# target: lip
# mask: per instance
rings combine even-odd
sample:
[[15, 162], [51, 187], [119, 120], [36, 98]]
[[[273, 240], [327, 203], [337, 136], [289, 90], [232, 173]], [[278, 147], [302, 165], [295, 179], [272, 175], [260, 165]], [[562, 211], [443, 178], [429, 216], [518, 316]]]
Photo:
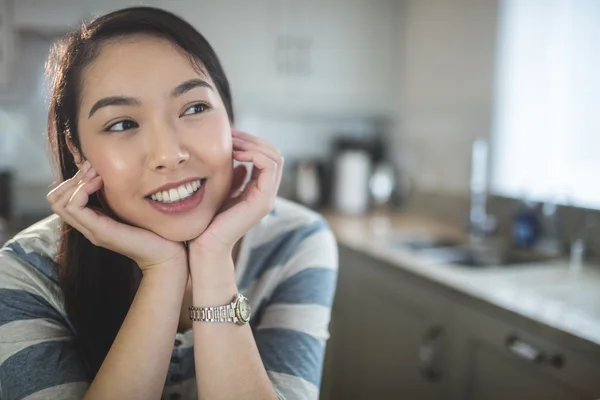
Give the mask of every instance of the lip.
[[150, 197], [151, 195], [156, 193], [160, 191], [167, 191], [171, 189], [176, 188], [182, 185], [184, 185], [191, 182], [199, 180], [203, 180], [203, 178], [194, 177], [196, 178], [191, 178], [176, 182], [168, 183], [161, 186], [157, 188], [153, 191], [144, 196], [146, 197]]
[[203, 183], [201, 187], [191, 196], [183, 200], [181, 200], [171, 203], [164, 203], [152, 200], [148, 198], [146, 199], [153, 208], [158, 211], [164, 214], [184, 214], [189, 212], [193, 210], [200, 205], [204, 197], [205, 191], [206, 183]]

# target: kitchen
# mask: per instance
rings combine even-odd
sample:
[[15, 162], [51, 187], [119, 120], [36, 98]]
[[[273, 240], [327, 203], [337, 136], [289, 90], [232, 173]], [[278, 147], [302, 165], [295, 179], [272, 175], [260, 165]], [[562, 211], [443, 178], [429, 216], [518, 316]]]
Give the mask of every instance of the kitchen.
[[[285, 0], [167, 1], [130, 2], [163, 7], [187, 18], [212, 43], [230, 79], [239, 129], [257, 134], [280, 147], [287, 164], [279, 194], [318, 209], [325, 215], [340, 245], [339, 277], [321, 386], [321, 398], [591, 399], [600, 397], [600, 313], [599, 223], [600, 195], [593, 179], [600, 166], [593, 151], [598, 140], [591, 130], [598, 89], [591, 71], [598, 65], [598, 44], [600, 7], [594, 2], [463, 0], [339, 0], [294, 2]], [[0, 99], [0, 216], [3, 220], [0, 242], [52, 212], [45, 198], [53, 179], [44, 136], [46, 116], [44, 61], [53, 40], [77, 23], [130, 3], [121, 1], [1, 0], [0, 11]]]

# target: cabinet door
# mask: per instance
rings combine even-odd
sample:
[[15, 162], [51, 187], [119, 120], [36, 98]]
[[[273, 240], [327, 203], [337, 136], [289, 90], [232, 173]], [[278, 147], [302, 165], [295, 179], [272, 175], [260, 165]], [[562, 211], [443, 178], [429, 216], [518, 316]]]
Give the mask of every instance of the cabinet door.
[[269, 0], [269, 24], [268, 37], [271, 56], [267, 71], [269, 78], [267, 89], [275, 102], [284, 97], [286, 107], [311, 112], [333, 112], [367, 114], [374, 112], [384, 112], [393, 110], [392, 100], [394, 79], [393, 72], [396, 58], [396, 28], [399, 23], [396, 2], [392, 0], [319, 0], [293, 1]]
[[463, 400], [528, 400], [532, 399], [557, 400], [580, 400], [600, 397], [600, 364], [580, 355], [542, 339], [536, 335], [485, 314], [456, 304], [452, 314], [452, 339], [448, 347], [448, 358], [451, 362], [449, 374], [451, 398]]
[[326, 367], [326, 390], [322, 398], [341, 399], [397, 399], [401, 398], [440, 399], [443, 365], [444, 317], [445, 301], [420, 285], [418, 281], [395, 268], [354, 251], [341, 247], [340, 252], [340, 263], [338, 287], [332, 319], [334, 325]]

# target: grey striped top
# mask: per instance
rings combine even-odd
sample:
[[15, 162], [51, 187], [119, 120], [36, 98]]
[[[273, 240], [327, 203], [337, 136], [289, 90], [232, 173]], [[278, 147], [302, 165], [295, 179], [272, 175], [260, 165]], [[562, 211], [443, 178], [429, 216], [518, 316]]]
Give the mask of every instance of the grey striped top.
[[[274, 209], [247, 233], [242, 243], [235, 271], [238, 288], [250, 300], [253, 310], [252, 329], [263, 363], [276, 390], [282, 399], [317, 399], [326, 342], [329, 336], [328, 328], [337, 275], [337, 248], [333, 235], [320, 215], [284, 199], [277, 198]], [[80, 358], [72, 343], [75, 333], [65, 311], [62, 293], [59, 287], [55, 259], [60, 219], [54, 214], [20, 233], [0, 250], [0, 398], [4, 400], [23, 399], [81, 399], [91, 383], [86, 380]], [[172, 357], [163, 394], [164, 399], [197, 399], [194, 365], [192, 329], [175, 335]]]

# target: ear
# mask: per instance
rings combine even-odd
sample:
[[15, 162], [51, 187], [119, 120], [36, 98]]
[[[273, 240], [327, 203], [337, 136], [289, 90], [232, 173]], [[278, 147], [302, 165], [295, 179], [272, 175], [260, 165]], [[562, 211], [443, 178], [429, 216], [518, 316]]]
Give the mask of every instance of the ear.
[[81, 169], [82, 165], [85, 161], [85, 157], [79, 152], [77, 148], [73, 145], [70, 134], [68, 134], [66, 138], [66, 142], [68, 150], [72, 154], [76, 164], [79, 169]]
[[248, 174], [248, 167], [244, 164], [238, 164], [233, 170], [233, 174], [231, 187], [229, 195], [229, 198], [234, 198], [238, 196], [242, 191], [244, 182]]

